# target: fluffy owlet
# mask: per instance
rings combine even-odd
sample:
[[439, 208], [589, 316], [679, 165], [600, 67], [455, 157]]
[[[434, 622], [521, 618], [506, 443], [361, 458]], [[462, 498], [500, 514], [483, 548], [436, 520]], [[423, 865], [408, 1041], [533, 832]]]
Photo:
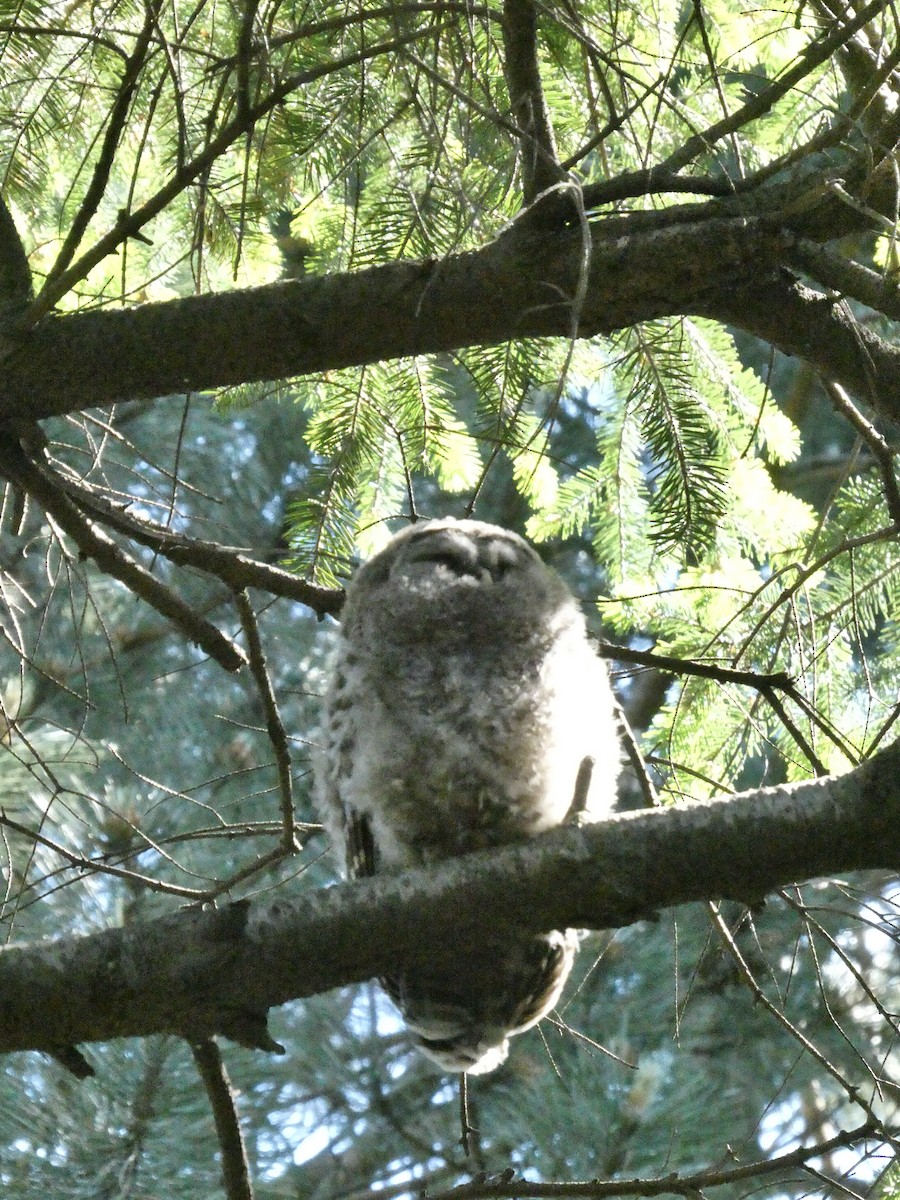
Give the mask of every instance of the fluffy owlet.
[[[350, 586], [324, 711], [316, 787], [324, 819], [351, 877], [401, 869], [527, 838], [563, 822], [572, 808], [580, 766], [587, 756], [595, 760], [587, 798], [580, 797], [583, 818], [596, 819], [613, 806], [620, 757], [612, 698], [606, 673], [587, 640], [582, 614], [564, 583], [520, 537], [499, 527], [474, 521], [445, 519], [409, 526], [358, 571]], [[573, 930], [537, 935], [493, 929], [486, 919], [484, 950], [466, 952], [452, 965], [417, 966], [383, 981], [422, 1051], [446, 1069], [480, 1073], [494, 1068], [506, 1058], [509, 1036], [529, 1028], [555, 1005], [572, 964], [577, 940]]]

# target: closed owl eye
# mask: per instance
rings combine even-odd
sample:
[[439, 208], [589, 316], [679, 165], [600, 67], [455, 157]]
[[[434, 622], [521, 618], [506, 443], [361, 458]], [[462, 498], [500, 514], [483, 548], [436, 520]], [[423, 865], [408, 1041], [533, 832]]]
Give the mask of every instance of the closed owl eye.
[[443, 566], [458, 577], [473, 577], [477, 579], [499, 581], [512, 570], [519, 569], [527, 563], [529, 551], [507, 537], [472, 537], [462, 530], [451, 527], [431, 531], [425, 530], [422, 535], [409, 543], [397, 564], [398, 574], [408, 573], [411, 565], [422, 563], [431, 566]]
[[473, 540], [460, 536], [454, 529], [439, 529], [434, 531], [424, 530], [422, 534], [408, 543], [397, 563], [398, 570], [404, 572], [413, 564], [443, 565], [458, 575], [472, 574], [477, 572], [478, 557]]
[[487, 569], [494, 580], [500, 580], [510, 571], [523, 566], [522, 556], [517, 547], [506, 541], [493, 539], [479, 544], [479, 560]]

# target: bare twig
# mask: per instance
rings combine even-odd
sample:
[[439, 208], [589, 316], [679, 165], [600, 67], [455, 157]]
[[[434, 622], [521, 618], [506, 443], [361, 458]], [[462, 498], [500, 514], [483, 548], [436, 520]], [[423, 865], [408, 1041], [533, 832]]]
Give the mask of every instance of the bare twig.
[[[785, 1030], [838, 1084], [850, 1103], [857, 1105], [866, 1115], [872, 1129], [878, 1128], [880, 1123], [870, 1104], [863, 1098], [859, 1086], [851, 1083], [814, 1043], [804, 1034], [768, 996], [756, 979], [720, 912], [718, 905], [711, 902], [707, 906], [715, 926], [726, 949], [735, 963], [741, 977], [752, 994], [755, 1002], [761, 1005]], [[892, 1140], [886, 1132], [881, 1135], [887, 1140]]]
[[343, 605], [344, 593], [342, 589], [327, 589], [308, 582], [283, 569], [249, 557], [242, 549], [194, 538], [174, 532], [157, 523], [137, 517], [109, 501], [83, 482], [56, 474], [56, 482], [79, 507], [95, 519], [180, 565], [191, 567], [215, 576], [234, 590], [252, 587], [305, 604], [319, 615], [338, 615]]
[[855, 1129], [842, 1132], [830, 1139], [768, 1159], [760, 1159], [733, 1167], [715, 1168], [684, 1175], [673, 1173], [657, 1178], [642, 1177], [569, 1183], [538, 1183], [510, 1176], [508, 1170], [495, 1177], [478, 1177], [470, 1182], [443, 1192], [429, 1192], [430, 1200], [516, 1200], [520, 1198], [547, 1200], [558, 1197], [599, 1198], [621, 1196], [652, 1197], [674, 1194], [695, 1200], [708, 1188], [733, 1185], [744, 1181], [775, 1175], [803, 1166], [808, 1162], [879, 1135], [877, 1125], [867, 1123]]
[[[90, 858], [72, 851], [44, 834], [12, 818], [0, 808], [0, 826], [12, 830], [32, 842], [43, 846], [65, 860], [69, 866], [86, 874], [105, 874], [123, 879], [150, 890], [194, 901], [204, 900], [206, 891], [172, 884], [131, 870], [113, 865], [104, 859]], [[138, 848], [138, 852], [147, 848], [146, 844]]]
[[715, 663], [705, 663], [612, 644], [596, 639], [596, 648], [601, 657], [632, 663], [680, 675], [692, 675], [709, 678], [724, 683], [731, 683], [748, 686], [759, 691], [775, 688], [789, 691], [793, 685], [791, 677], [785, 672], [781, 671], [768, 674], [728, 668]]

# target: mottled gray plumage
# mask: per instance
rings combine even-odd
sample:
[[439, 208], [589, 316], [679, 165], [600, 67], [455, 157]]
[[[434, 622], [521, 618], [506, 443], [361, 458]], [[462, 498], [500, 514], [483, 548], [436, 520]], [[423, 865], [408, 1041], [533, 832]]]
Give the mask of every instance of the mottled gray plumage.
[[[349, 875], [357, 876], [399, 869], [526, 838], [564, 822], [572, 806], [579, 766], [587, 755], [595, 762], [583, 817], [596, 820], [614, 804], [619, 751], [611, 693], [604, 668], [586, 638], [583, 616], [563, 582], [520, 537], [493, 525], [448, 519], [411, 525], [359, 570], [350, 586], [324, 711], [316, 787], [323, 816]], [[451, 966], [418, 967], [383, 981], [421, 1049], [445, 1068], [476, 1073], [492, 1069], [506, 1058], [509, 1036], [530, 1027], [555, 1004], [572, 964], [577, 939], [571, 930], [538, 936], [494, 928], [485, 920], [485, 948], [469, 951]]]

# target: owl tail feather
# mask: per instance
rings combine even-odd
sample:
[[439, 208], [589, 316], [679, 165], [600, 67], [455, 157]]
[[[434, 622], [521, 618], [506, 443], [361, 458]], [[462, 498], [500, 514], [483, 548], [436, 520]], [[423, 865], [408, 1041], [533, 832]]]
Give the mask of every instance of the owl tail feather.
[[381, 981], [400, 1010], [418, 1048], [445, 1070], [479, 1074], [490, 1072], [506, 1060], [510, 1037], [532, 1027], [555, 1005], [573, 963], [577, 940], [573, 930], [539, 935], [512, 936], [489, 944], [486, 953], [471, 953], [456, 960], [452, 972], [433, 963]]

